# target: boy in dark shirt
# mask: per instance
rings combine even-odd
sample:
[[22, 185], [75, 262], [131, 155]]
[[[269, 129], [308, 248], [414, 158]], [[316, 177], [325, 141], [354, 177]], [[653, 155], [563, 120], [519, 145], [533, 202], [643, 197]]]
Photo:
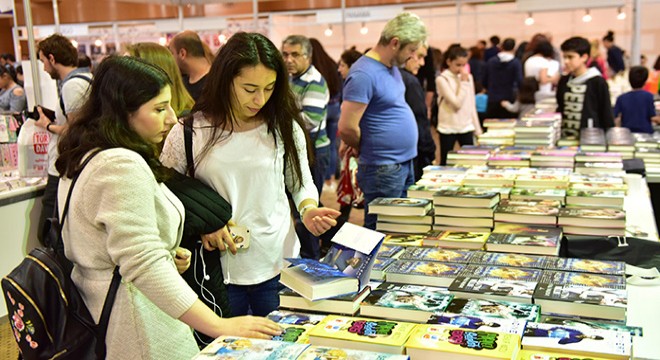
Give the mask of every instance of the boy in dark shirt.
[[556, 94], [558, 110], [562, 115], [562, 138], [573, 137], [578, 139], [581, 128], [588, 127], [588, 120], [592, 119], [592, 126], [607, 129], [614, 126], [609, 90], [607, 83], [596, 68], [590, 68], [586, 66], [590, 52], [590, 43], [586, 38], [574, 37], [567, 40], [561, 45], [564, 66], [569, 74], [562, 76], [559, 82]]
[[629, 81], [633, 90], [618, 97], [614, 109], [615, 122], [617, 126], [622, 126], [631, 130], [631, 132], [648, 133], [653, 133], [652, 122], [660, 122], [660, 117], [656, 116], [656, 113], [652, 94], [643, 90], [646, 81], [649, 73], [645, 67], [641, 66], [633, 66], [629, 72]]

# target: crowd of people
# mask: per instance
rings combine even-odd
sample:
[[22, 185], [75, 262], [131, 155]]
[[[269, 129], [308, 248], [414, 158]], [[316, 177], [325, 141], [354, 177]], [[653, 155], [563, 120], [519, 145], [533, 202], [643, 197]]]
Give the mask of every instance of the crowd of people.
[[[38, 42], [38, 54], [46, 72], [58, 82], [59, 105], [52, 120], [40, 108], [36, 124], [52, 134], [48, 149], [50, 160], [42, 219], [53, 214], [68, 192], [73, 176], [81, 176], [72, 193], [72, 205], [63, 229], [66, 256], [75, 264], [72, 276], [93, 316], [98, 318], [115, 266], [119, 266], [122, 281], [109, 323], [107, 357], [150, 358], [189, 358], [211, 337], [228, 334], [267, 338], [280, 332], [276, 324], [262, 317], [279, 307], [279, 275], [287, 257], [321, 257], [320, 237], [346, 220], [350, 206], [337, 211], [318, 202], [324, 185], [337, 176], [341, 157], [359, 158], [357, 179], [365, 199], [365, 227], [376, 228], [376, 216], [368, 214], [368, 202], [378, 197], [405, 197], [407, 188], [422, 176], [422, 168], [433, 163], [445, 164], [448, 152], [457, 145], [471, 144], [482, 131], [482, 118], [509, 118], [527, 113], [536, 102], [555, 100], [563, 116], [562, 135], [575, 137], [583, 127], [627, 126], [634, 131], [651, 132], [651, 118], [656, 119], [651, 94], [643, 93], [650, 72], [637, 66], [629, 70], [632, 92], [620, 97], [612, 111], [606, 78], [625, 71], [623, 51], [614, 44], [614, 34], [609, 31], [602, 40], [607, 52], [607, 63], [599, 53], [599, 43], [579, 37], [567, 38], [557, 50], [549, 35], [539, 34], [516, 47], [516, 40], [494, 36], [469, 48], [454, 43], [444, 51], [429, 46], [427, 28], [418, 16], [404, 12], [386, 23], [376, 44], [362, 54], [354, 48], [344, 51], [336, 62], [317, 39], [293, 34], [278, 45], [259, 33], [236, 33], [214, 55], [195, 32], [185, 31], [174, 36], [167, 47], [151, 42], [130, 45], [123, 56], [110, 56], [93, 69], [82, 62], [68, 38], [55, 34]], [[15, 112], [25, 110], [25, 95], [12, 57], [4, 58], [0, 71], [0, 109]], [[209, 204], [221, 204], [220, 214], [195, 226], [188, 220]], [[249, 228], [250, 246], [239, 249], [232, 229]], [[205, 199], [191, 199], [184, 194], [190, 186], [209, 190]], [[100, 149], [100, 153], [81, 169], [84, 159]]]

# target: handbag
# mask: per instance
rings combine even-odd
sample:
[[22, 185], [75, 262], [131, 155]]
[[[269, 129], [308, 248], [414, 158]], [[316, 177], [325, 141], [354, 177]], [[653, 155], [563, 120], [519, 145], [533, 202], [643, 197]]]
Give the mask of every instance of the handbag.
[[348, 155], [344, 155], [342, 158], [339, 182], [337, 188], [337, 201], [342, 206], [350, 205], [354, 207], [364, 207], [364, 196], [357, 182], [357, 161], [355, 157]]

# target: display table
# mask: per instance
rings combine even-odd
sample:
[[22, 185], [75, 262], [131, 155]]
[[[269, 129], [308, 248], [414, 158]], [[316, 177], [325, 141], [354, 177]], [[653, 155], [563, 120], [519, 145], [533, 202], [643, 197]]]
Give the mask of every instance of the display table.
[[628, 193], [624, 200], [624, 208], [626, 212], [626, 234], [629, 236], [658, 241], [658, 230], [656, 224], [656, 215], [654, 213], [654, 208], [652, 201], [650, 187], [654, 185], [660, 186], [660, 184], [652, 184], [647, 185], [646, 179], [640, 178], [638, 184], [629, 184]]
[[[45, 185], [24, 187], [0, 193], [0, 230], [2, 234], [0, 238], [0, 276], [5, 276], [19, 264], [30, 250], [38, 246], [37, 229], [42, 206], [41, 202]], [[4, 296], [0, 302], [0, 317], [7, 315]]]

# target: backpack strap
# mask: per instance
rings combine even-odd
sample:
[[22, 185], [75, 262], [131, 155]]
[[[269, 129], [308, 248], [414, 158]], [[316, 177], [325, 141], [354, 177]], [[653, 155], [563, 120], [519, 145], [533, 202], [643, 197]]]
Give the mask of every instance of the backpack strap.
[[[118, 266], [114, 266], [113, 275], [103, 307], [100, 319], [96, 329], [98, 339], [96, 343], [96, 349], [97, 359], [105, 359], [106, 355], [106, 345], [105, 341], [109, 319], [115, 299], [117, 291], [119, 287], [121, 279]], [[62, 240], [62, 231], [68, 210], [72, 193], [75, 185], [80, 175], [85, 167], [101, 150], [96, 150], [87, 157], [80, 166], [80, 168], [73, 178], [69, 189], [67, 195], [60, 223], [59, 235]]]
[[[75, 78], [83, 79], [84, 80], [91, 84], [92, 80], [90, 77], [80, 74], [79, 74], [71, 76], [68, 80], [67, 78], [67, 82], [72, 79]], [[64, 116], [66, 117], [67, 113], [65, 109], [64, 100], [62, 94], [60, 94], [59, 103], [61, 109]], [[64, 85], [63, 83], [62, 86]]]
[[186, 156], [187, 165], [186, 166], [186, 172], [190, 177], [195, 178], [195, 166], [194, 162], [192, 144], [193, 146], [193, 123], [194, 119], [191, 115], [183, 120], [184, 134], [184, 144]]

